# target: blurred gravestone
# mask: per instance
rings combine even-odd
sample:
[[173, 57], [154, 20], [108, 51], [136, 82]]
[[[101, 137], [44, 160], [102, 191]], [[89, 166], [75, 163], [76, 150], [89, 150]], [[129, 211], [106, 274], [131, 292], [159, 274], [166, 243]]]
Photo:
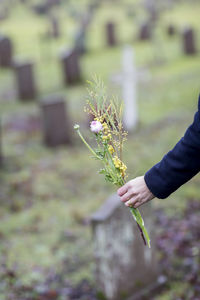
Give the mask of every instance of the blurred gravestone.
[[134, 129], [136, 127], [138, 120], [137, 98], [136, 93], [136, 70], [135, 66], [133, 50], [131, 46], [125, 46], [123, 50], [123, 59], [122, 63], [123, 65], [123, 78], [122, 85], [123, 93], [124, 107], [124, 111], [123, 122], [126, 129], [130, 131]]
[[76, 49], [72, 49], [72, 50], [65, 51], [61, 56], [61, 61], [64, 79], [64, 83], [67, 85], [70, 85], [78, 83], [81, 81], [81, 72], [79, 58], [80, 58], [78, 53]]
[[43, 130], [44, 142], [47, 146], [54, 147], [63, 144], [70, 144], [71, 142], [71, 128], [69, 120], [68, 115], [66, 115], [66, 107], [65, 102], [63, 98], [59, 96], [50, 96], [41, 101], [41, 106], [40, 104], [42, 114], [43, 124]]
[[52, 15], [49, 18], [50, 27], [50, 31], [49, 31], [51, 36], [54, 38], [58, 38], [60, 35], [59, 21], [57, 17]]
[[12, 66], [13, 54], [13, 49], [11, 41], [8, 37], [2, 36], [0, 36], [0, 66], [3, 67], [10, 67]]
[[39, 15], [43, 15], [47, 14], [52, 7], [56, 5], [59, 5], [61, 1], [59, 0], [47, 0], [40, 3], [36, 3], [34, 6], [33, 4], [33, 10]]
[[174, 25], [170, 24], [167, 28], [167, 32], [169, 36], [171, 36], [175, 35], [176, 31], [176, 29]]
[[192, 28], [186, 28], [183, 33], [183, 45], [184, 53], [188, 55], [191, 55], [196, 54], [197, 50], [196, 48], [196, 44], [194, 32]]
[[[0, 21], [5, 20], [9, 17], [9, 11], [8, 7], [3, 6], [1, 7], [0, 8]], [[0, 3], [1, 5], [1, 1]]]
[[60, 5], [61, 1], [62, 0], [46, 0], [46, 4], [51, 7], [55, 5]]
[[16, 79], [16, 82], [18, 94], [19, 99], [24, 100], [30, 100], [35, 98], [37, 94], [34, 76], [33, 67], [33, 63], [29, 62], [16, 62], [14, 66]]
[[99, 289], [99, 292], [109, 300], [120, 300], [131, 295], [135, 292], [151, 284], [156, 282], [158, 272], [156, 258], [154, 234], [155, 230], [153, 223], [150, 203], [146, 204], [141, 210], [151, 238], [151, 249], [147, 248], [144, 244], [136, 224], [128, 208], [122, 203], [117, 195], [114, 195], [109, 198], [97, 212], [93, 215], [91, 219], [93, 231], [94, 246], [94, 250], [96, 261], [96, 284]]
[[147, 22], [145, 23], [140, 26], [139, 35], [139, 39], [142, 40], [147, 40], [151, 39], [152, 35], [152, 31], [151, 24], [150, 22]]
[[47, 3], [39, 3], [34, 5], [33, 4], [33, 8], [32, 6], [34, 12], [39, 15], [44, 15], [48, 13], [49, 7], [45, 4]]
[[106, 24], [106, 33], [107, 45], [110, 47], [115, 46], [117, 44], [115, 30], [115, 24], [110, 22]]

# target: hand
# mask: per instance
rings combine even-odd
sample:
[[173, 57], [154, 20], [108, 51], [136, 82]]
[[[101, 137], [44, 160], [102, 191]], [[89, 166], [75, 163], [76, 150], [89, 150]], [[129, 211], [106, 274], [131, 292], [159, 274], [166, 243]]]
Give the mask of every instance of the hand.
[[141, 176], [129, 181], [125, 185], [118, 189], [118, 195], [120, 196], [120, 200], [125, 203], [126, 206], [137, 208], [143, 204], [151, 200], [155, 197], [148, 188], [145, 182], [144, 177], [145, 176]]

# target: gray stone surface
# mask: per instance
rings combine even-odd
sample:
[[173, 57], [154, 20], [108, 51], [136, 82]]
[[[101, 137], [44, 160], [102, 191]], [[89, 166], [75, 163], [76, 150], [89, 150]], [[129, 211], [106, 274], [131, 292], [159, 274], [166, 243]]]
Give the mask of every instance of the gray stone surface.
[[56, 16], [52, 15], [50, 15], [49, 18], [50, 28], [49, 32], [51, 37], [55, 38], [59, 38], [60, 34], [60, 31], [59, 20]]
[[68, 115], [67, 114], [66, 105], [63, 97], [55, 95], [51, 95], [44, 99], [42, 99], [40, 105], [42, 118], [43, 130], [43, 136], [44, 142], [47, 146], [52, 147], [58, 146], [64, 144], [71, 144], [71, 126]]
[[36, 98], [37, 93], [34, 75], [34, 69], [33, 71], [34, 66], [33, 63], [29, 62], [15, 62], [14, 67], [15, 71], [16, 83], [17, 90], [19, 99], [24, 101], [31, 100]]
[[145, 205], [141, 210], [144, 219], [151, 238], [151, 249], [144, 245], [143, 241], [137, 226], [128, 208], [123, 205], [117, 195], [112, 195], [91, 218], [91, 222], [93, 231], [94, 250], [96, 261], [95, 275], [96, 277], [96, 286], [99, 287], [99, 291], [109, 300], [120, 300], [131, 295], [135, 292], [155, 282], [156, 282], [158, 271], [156, 259], [154, 234], [155, 230], [153, 223], [153, 215], [151, 212], [150, 203]]
[[117, 43], [115, 28], [115, 24], [111, 22], [110, 22], [106, 24], [106, 37], [107, 45], [110, 47], [115, 46]]
[[186, 28], [183, 33], [183, 49], [185, 54], [189, 55], [193, 55], [197, 53], [196, 44], [195, 36], [194, 32], [192, 28]]
[[139, 40], [150, 40], [152, 36], [152, 32], [151, 23], [149, 22], [145, 22], [147, 23], [143, 23], [140, 27], [139, 32]]
[[81, 71], [79, 57], [80, 59], [78, 52], [74, 49], [69, 49], [71, 50], [64, 51], [61, 56], [61, 63], [62, 67], [64, 84], [67, 85], [72, 85], [80, 82], [81, 80]]
[[12, 66], [13, 54], [13, 48], [11, 40], [7, 37], [2, 35], [0, 35], [0, 67], [10, 67]]
[[176, 27], [174, 25], [170, 24], [169, 26], [168, 24], [167, 31], [168, 35], [170, 36], [174, 36], [176, 33]]
[[122, 92], [124, 103], [124, 111], [123, 120], [124, 126], [126, 130], [130, 131], [135, 129], [137, 125], [139, 117], [138, 116], [137, 94], [137, 74], [136, 70], [134, 52], [131, 46], [127, 45], [123, 48], [123, 57], [122, 61], [123, 73]]

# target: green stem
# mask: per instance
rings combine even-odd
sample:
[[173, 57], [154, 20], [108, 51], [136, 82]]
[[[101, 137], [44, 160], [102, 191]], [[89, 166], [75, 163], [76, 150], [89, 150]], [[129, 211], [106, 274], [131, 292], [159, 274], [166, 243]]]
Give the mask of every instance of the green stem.
[[95, 152], [86, 141], [80, 131], [81, 130], [77, 130], [77, 132], [79, 136], [83, 142], [90, 151], [95, 157], [99, 159], [99, 157]]

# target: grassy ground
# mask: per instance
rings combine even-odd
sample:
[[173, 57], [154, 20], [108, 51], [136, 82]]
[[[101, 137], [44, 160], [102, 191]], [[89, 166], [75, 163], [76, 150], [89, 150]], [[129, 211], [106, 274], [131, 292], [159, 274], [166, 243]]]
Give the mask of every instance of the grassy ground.
[[[7, 262], [8, 266], [16, 269], [20, 280], [25, 283], [39, 281], [44, 278], [50, 269], [59, 270], [62, 266], [63, 260], [67, 260], [66, 269], [66, 278], [76, 284], [83, 278], [88, 278], [93, 281], [92, 241], [88, 218], [110, 194], [115, 190], [105, 183], [97, 172], [98, 164], [90, 159], [87, 151], [76, 138], [73, 146], [51, 150], [43, 147], [41, 132], [33, 120], [38, 119], [39, 109], [36, 102], [25, 104], [19, 103], [14, 91], [14, 78], [11, 70], [0, 70], [0, 116], [3, 122], [3, 149], [6, 159], [5, 167], [0, 174], [1, 185], [0, 198], [1, 203], [0, 212], [1, 221], [0, 228], [0, 247], [1, 259]], [[140, 123], [138, 131], [130, 136], [125, 151], [125, 158], [129, 167], [130, 178], [142, 174], [162, 157], [177, 141], [191, 122], [196, 107], [199, 90], [200, 61], [199, 56], [187, 57], [182, 54], [180, 35], [170, 38], [166, 34], [166, 25], [170, 22], [174, 23], [179, 31], [186, 22], [198, 29], [200, 6], [196, 1], [195, 4], [183, 3], [164, 13], [156, 34], [156, 46], [148, 42], [136, 42], [133, 38], [137, 30], [137, 23], [140, 19], [140, 14], [132, 19], [127, 17], [127, 5], [103, 4], [98, 11], [90, 27], [88, 38], [88, 53], [81, 60], [84, 80], [92, 78], [94, 72], [102, 77], [108, 87], [108, 92], [120, 95], [120, 88], [110, 80], [113, 75], [120, 73], [122, 48], [122, 44], [112, 49], [106, 49], [103, 35], [104, 24], [111, 16], [118, 24], [119, 38], [122, 43], [130, 43], [134, 48], [138, 70], [141, 75], [138, 88]], [[11, 10], [10, 18], [1, 23], [1, 30], [10, 36], [14, 42], [16, 57], [28, 58], [34, 61], [40, 98], [49, 93], [59, 92], [65, 95], [72, 123], [86, 122], [81, 109], [84, 105], [86, 90], [84, 85], [69, 88], [63, 88], [58, 56], [61, 48], [71, 46], [72, 36], [77, 24], [67, 12], [66, 7], [57, 11], [61, 21], [62, 37], [57, 40], [45, 40], [41, 38], [47, 26], [45, 18], [37, 16], [17, 2]], [[193, 198], [200, 199], [199, 178], [198, 176], [165, 201], [153, 200], [154, 207], [163, 207], [168, 214], [180, 214], [188, 201]], [[172, 284], [170, 293], [156, 299], [162, 300], [171, 299], [171, 293], [179, 287]], [[158, 63], [156, 58], [162, 59], [162, 63]], [[7, 291], [2, 289], [5, 296]]]

